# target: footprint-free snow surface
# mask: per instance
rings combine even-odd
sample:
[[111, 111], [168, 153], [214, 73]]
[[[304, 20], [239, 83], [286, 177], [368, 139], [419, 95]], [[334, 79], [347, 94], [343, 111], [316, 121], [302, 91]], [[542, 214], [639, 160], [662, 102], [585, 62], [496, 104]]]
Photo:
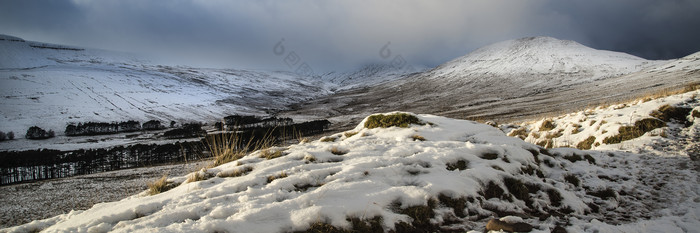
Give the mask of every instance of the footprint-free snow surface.
[[239, 160], [198, 172], [205, 180], [186, 182], [187, 177], [169, 178], [177, 187], [157, 195], [149, 195], [145, 192], [117, 202], [98, 204], [86, 211], [76, 211], [1, 231], [96, 232], [294, 232], [320, 226], [342, 229], [371, 229], [383, 231], [482, 231], [488, 219], [509, 216], [504, 220], [520, 220], [534, 226], [533, 232], [547, 232], [559, 225], [572, 232], [697, 232], [700, 227], [700, 201], [696, 170], [678, 164], [690, 161], [687, 157], [666, 158], [611, 151], [585, 151], [568, 148], [546, 149], [507, 135], [495, 127], [470, 121], [452, 119], [430, 115], [416, 115], [423, 125], [413, 124], [405, 128], [365, 128], [366, 119], [353, 130], [325, 137], [317, 141], [269, 149], [264, 157], [260, 151], [252, 153]]

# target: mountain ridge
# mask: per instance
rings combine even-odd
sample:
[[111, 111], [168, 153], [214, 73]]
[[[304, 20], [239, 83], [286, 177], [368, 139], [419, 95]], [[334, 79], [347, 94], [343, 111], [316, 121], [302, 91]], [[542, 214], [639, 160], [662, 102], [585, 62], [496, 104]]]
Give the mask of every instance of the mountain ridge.
[[473, 76], [477, 75], [496, 76], [525, 74], [544, 75], [554, 74], [569, 75], [582, 75], [594, 79], [623, 75], [641, 70], [645, 68], [667, 62], [668, 61], [652, 61], [624, 53], [593, 49], [571, 40], [561, 40], [550, 37], [527, 37], [518, 39], [500, 42], [482, 47], [461, 57], [454, 59], [439, 66], [429, 72], [430, 75], [435, 77], [455, 75], [466, 75]]

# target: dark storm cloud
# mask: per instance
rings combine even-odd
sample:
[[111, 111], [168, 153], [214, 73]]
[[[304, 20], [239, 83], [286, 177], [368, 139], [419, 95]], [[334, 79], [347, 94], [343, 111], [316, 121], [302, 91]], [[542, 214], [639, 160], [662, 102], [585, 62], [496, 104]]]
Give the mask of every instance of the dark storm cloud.
[[589, 45], [601, 49], [621, 51], [650, 59], [667, 59], [676, 58], [700, 51], [700, 1], [694, 0], [600, 0], [578, 1], [563, 0], [565, 1], [553, 1], [553, 9], [561, 12], [570, 18], [575, 28], [581, 32]]
[[[378, 55], [381, 47], [389, 43], [394, 56], [400, 55], [410, 62], [428, 66], [434, 66], [465, 54], [481, 46], [508, 39], [542, 35], [578, 41], [591, 47], [625, 52], [651, 59], [665, 59], [683, 56], [700, 50], [699, 15], [700, 1], [660, 0], [540, 0], [518, 1], [493, 0], [489, 1], [424, 1], [420, 0], [386, 1], [355, 0], [341, 1], [306, 0], [284, 1], [206, 1], [184, 0], [171, 1], [149, 0], [99, 1], [78, 0], [73, 1], [4, 1], [0, 2], [0, 32], [32, 40], [143, 53], [178, 63], [203, 66], [275, 69], [293, 69], [286, 66], [282, 59], [292, 51], [315, 70], [348, 69], [363, 63], [388, 61]], [[283, 38], [286, 51], [282, 56], [274, 55], [272, 48]]]

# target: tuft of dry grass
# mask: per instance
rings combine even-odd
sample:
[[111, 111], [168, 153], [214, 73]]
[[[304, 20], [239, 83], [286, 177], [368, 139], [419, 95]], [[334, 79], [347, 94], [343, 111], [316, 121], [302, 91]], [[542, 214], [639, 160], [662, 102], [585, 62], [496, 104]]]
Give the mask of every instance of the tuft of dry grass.
[[670, 96], [673, 95], [681, 94], [693, 91], [700, 89], [700, 82], [692, 82], [680, 87], [678, 87], [668, 88], [653, 92], [646, 93], [646, 94], [641, 97], [635, 99], [637, 100], [641, 100], [645, 102], [646, 102], [650, 100], [657, 99]]
[[229, 177], [237, 177], [242, 176], [249, 173], [249, 172], [253, 171], [253, 168], [249, 166], [247, 166], [227, 172], [220, 172], [217, 176], [222, 178]]
[[667, 125], [662, 121], [654, 118], [647, 118], [635, 122], [633, 126], [620, 126], [618, 134], [613, 136], [607, 137], [603, 140], [603, 143], [608, 144], [615, 144], [624, 141], [632, 139], [637, 138], [654, 129], [664, 127]]
[[556, 127], [553, 121], [549, 119], [543, 121], [539, 128], [539, 131], [549, 131], [555, 128]]
[[580, 128], [583, 126], [579, 124], [574, 124], [573, 127], [574, 127], [571, 132], [571, 134], [576, 134], [580, 132]]
[[346, 138], [349, 138], [357, 134], [358, 134], [358, 132], [350, 131], [349, 132], [345, 132], [344, 135]]
[[551, 139], [544, 139], [546, 140], [539, 141], [535, 144], [537, 145], [548, 149], [554, 147], [554, 141]]
[[333, 142], [338, 138], [334, 137], [324, 137], [319, 140], [322, 142]]
[[348, 151], [344, 150], [334, 146], [335, 147], [332, 147], [330, 151], [332, 154], [339, 155], [343, 155], [348, 153]]
[[267, 148], [269, 149], [264, 149], [260, 151], [260, 155], [259, 156], [260, 158], [264, 158], [268, 160], [280, 157], [283, 155], [282, 150], [273, 149], [271, 148]]
[[591, 149], [594, 142], [595, 142], [596, 138], [595, 136], [590, 136], [583, 141], [579, 142], [576, 147], [577, 148], [583, 150], [587, 150]]
[[413, 135], [410, 137], [414, 140], [412, 141], [426, 141], [426, 140], [423, 136], [417, 135]]
[[547, 133], [545, 136], [546, 139], [550, 139], [557, 138], [561, 137], [563, 134], [563, 129], [558, 130], [560, 131], [555, 132]]
[[691, 114], [691, 108], [680, 107], [667, 105], [662, 105], [659, 109], [654, 111], [650, 115], [666, 122], [671, 122], [672, 120], [676, 121], [680, 123], [687, 124], [689, 123], [686, 117]]
[[315, 156], [308, 154], [304, 157], [304, 160], [307, 160], [309, 162], [315, 162], [317, 160]]
[[208, 174], [205, 172], [201, 172], [197, 171], [199, 172], [194, 172], [188, 175], [186, 182], [187, 183], [195, 182], [205, 180], [209, 178]]
[[249, 151], [265, 150], [271, 147], [275, 140], [271, 131], [265, 134], [261, 140], [254, 140], [254, 138], [250, 138], [246, 144], [243, 144], [242, 140], [237, 133], [224, 133], [216, 135], [208, 135], [206, 138], [207, 147], [214, 158], [214, 162], [209, 167], [214, 167], [234, 161], [235, 161], [245, 156]]
[[528, 133], [525, 127], [522, 127], [511, 131], [508, 135], [508, 136], [513, 137], [517, 137], [523, 140], [528, 137]]
[[209, 151], [214, 159], [213, 163], [209, 165], [210, 168], [214, 167], [233, 161], [237, 160], [245, 156], [247, 152], [248, 145], [243, 146], [241, 140], [236, 133], [223, 133], [216, 135], [208, 135], [205, 139]]
[[175, 187], [173, 184], [173, 182], [169, 182], [166, 175], [163, 175], [161, 178], [153, 182], [148, 182], [147, 185], [149, 189], [148, 194], [151, 195], [155, 195], [160, 193], [165, 192]]
[[285, 172], [281, 172], [279, 175], [273, 176], [268, 176], [267, 179], [267, 183], [271, 183], [273, 181], [277, 179], [284, 178], [288, 177], [288, 176]]

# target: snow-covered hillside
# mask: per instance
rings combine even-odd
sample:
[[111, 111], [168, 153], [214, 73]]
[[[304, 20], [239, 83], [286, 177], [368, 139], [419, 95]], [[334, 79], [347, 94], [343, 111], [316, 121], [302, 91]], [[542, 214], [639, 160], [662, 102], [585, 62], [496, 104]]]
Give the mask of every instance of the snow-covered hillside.
[[424, 71], [427, 68], [417, 65], [407, 65], [395, 66], [391, 64], [381, 64], [371, 64], [363, 66], [356, 70], [341, 72], [331, 72], [322, 75], [322, 79], [330, 83], [336, 85], [336, 90], [345, 90], [363, 87], [369, 87], [388, 82], [400, 80], [407, 75]]
[[[319, 140], [286, 147], [271, 148], [266, 157], [260, 150], [233, 162], [195, 172], [203, 180], [187, 182], [187, 177], [174, 177], [169, 179], [176, 187], [159, 194], [151, 195], [145, 192], [117, 202], [98, 204], [89, 210], [78, 211], [0, 231], [5, 232], [39, 231], [52, 232], [286, 232], [309, 230], [351, 229], [363, 232], [405, 231], [481, 231], [489, 218], [511, 216], [502, 220], [526, 222], [534, 227], [533, 232], [549, 232], [558, 226], [573, 232], [696, 232], [700, 223], [700, 193], [696, 170], [678, 165], [689, 161], [687, 157], [665, 158], [611, 151], [584, 151], [568, 148], [545, 149], [504, 134], [499, 129], [475, 122], [428, 115], [407, 114], [407, 127], [371, 128], [382, 116], [369, 116], [353, 130], [325, 137]], [[651, 165], [657, 165], [659, 169], [649, 169]]]
[[642, 99], [627, 103], [617, 104], [605, 107], [598, 107], [555, 117], [544, 118], [536, 121], [526, 122], [516, 125], [505, 125], [501, 127], [510, 135], [520, 137], [526, 141], [546, 147], [573, 147], [602, 150], [620, 150], [638, 153], [651, 153], [661, 156], [697, 156], [700, 160], [700, 90], [689, 92], [656, 99]]
[[135, 120], [142, 122], [155, 119], [165, 122], [211, 121], [230, 114], [243, 113], [263, 114], [267, 111], [282, 109], [288, 105], [328, 93], [325, 83], [317, 78], [299, 76], [292, 73], [225, 69], [215, 69], [163, 66], [151, 64], [126, 55], [105, 51], [23, 41], [19, 39], [0, 39], [0, 95], [2, 99], [0, 125], [0, 131], [13, 131], [21, 135], [31, 126], [36, 125], [46, 129], [51, 129], [61, 134], [67, 123], [92, 121], [105, 122]]
[[529, 37], [515, 40], [510, 40], [489, 45], [439, 66], [430, 72], [431, 76], [438, 78], [448, 77], [455, 78], [469, 78], [469, 76], [504, 76], [515, 79], [530, 77], [524, 75], [548, 75], [571, 76], [577, 76], [581, 82], [603, 78], [614, 77], [635, 72], [660, 63], [659, 61], [651, 61], [624, 53], [593, 49], [580, 44], [574, 41], [556, 39], [549, 37]]

